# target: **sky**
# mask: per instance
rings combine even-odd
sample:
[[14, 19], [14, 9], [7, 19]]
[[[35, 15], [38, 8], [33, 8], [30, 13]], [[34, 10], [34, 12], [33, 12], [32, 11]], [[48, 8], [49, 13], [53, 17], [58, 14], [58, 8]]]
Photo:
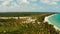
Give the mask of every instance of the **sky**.
[[60, 0], [0, 0], [0, 12], [60, 12]]

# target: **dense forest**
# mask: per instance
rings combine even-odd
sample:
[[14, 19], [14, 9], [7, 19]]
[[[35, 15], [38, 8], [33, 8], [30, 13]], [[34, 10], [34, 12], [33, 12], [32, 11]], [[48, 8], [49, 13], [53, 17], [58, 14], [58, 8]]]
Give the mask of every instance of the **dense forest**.
[[[54, 25], [48, 23], [48, 22], [43, 22], [44, 21], [45, 16], [48, 16], [54, 14], [54, 13], [50, 13], [50, 14], [49, 13], [26, 13], [24, 14], [24, 13], [22, 13], [21, 14], [19, 13], [19, 15], [18, 16], [21, 16], [24, 15], [24, 16], [30, 16], [33, 17], [33, 18], [36, 17], [37, 20], [35, 21], [35, 23], [31, 22], [30, 23], [22, 23], [22, 21], [24, 21], [25, 20], [17, 19], [16, 21], [15, 19], [9, 19], [7, 20], [5, 19], [5, 20], [0, 19], [0, 21], [2, 20], [2, 22], [0, 22], [0, 34], [60, 34], [60, 31], [55, 28], [54, 28]], [[0, 13], [1, 16], [4, 16], [7, 15], [6, 17], [12, 15], [14, 16], [15, 14], [13, 15], [13, 13], [12, 14], [8, 14], [8, 15], [4, 13], [5, 15], [3, 15], [2, 13]], [[33, 16], [35, 16], [33, 17]], [[18, 13], [17, 13], [18, 14]], [[39, 22], [39, 23], [38, 23]]]
[[52, 14], [56, 14], [54, 13], [53, 13], [49, 12], [51, 13], [47, 12], [3, 12], [5, 13], [0, 13], [0, 16], [10, 17], [15, 16], [13, 17], [24, 16], [29, 16], [36, 15], [47, 14], [47, 15]]

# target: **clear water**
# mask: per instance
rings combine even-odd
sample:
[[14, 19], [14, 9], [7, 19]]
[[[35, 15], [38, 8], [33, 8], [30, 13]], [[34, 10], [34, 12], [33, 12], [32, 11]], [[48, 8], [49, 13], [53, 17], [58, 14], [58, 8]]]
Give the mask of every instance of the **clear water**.
[[60, 28], [60, 14], [54, 14], [54, 15], [49, 17], [48, 20], [51, 24], [55, 25], [59, 30]]

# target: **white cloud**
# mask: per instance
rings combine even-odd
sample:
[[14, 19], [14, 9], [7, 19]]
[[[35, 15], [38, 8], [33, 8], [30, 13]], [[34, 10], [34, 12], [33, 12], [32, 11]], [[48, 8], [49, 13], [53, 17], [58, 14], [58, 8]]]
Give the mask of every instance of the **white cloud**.
[[12, 0], [3, 0], [5, 1], [1, 4], [4, 6], [7, 6], [8, 5], [10, 1], [14, 1]]
[[32, 6], [34, 5], [30, 6], [26, 5], [27, 6], [19, 6], [21, 7], [16, 6], [16, 4], [13, 5], [15, 6], [6, 7], [8, 6], [3, 7], [5, 6], [1, 7], [0, 8], [1, 9], [5, 11], [3, 12], [15, 11], [13, 12], [18, 11], [31, 11], [36, 9], [34, 8], [38, 7], [36, 5]]
[[29, 1], [27, 0], [17, 0], [17, 2], [20, 2], [22, 4], [29, 4]]
[[[27, 0], [15, 0], [17, 1], [11, 0], [0, 0], [1, 1], [3, 1], [2, 5], [0, 5], [1, 6], [8, 6], [11, 1], [13, 3], [10, 3], [14, 5], [13, 6], [15, 5], [16, 6], [18, 2], [18, 4], [29, 4], [29, 1]], [[17, 3], [16, 3], [16, 2], [17, 2]]]
[[0, 1], [4, 1], [5, 0], [0, 0]]
[[[12, 6], [8, 6], [8, 3], [9, 5], [10, 1], [14, 1], [12, 0], [5, 0], [0, 8], [0, 10], [4, 10], [4, 12], [11, 11], [27, 11], [32, 10], [30, 11], [35, 10], [32, 8], [36, 8], [38, 5], [37, 4], [29, 5], [28, 6], [29, 2], [28, 0], [19, 0], [16, 2], [21, 3], [19, 7], [15, 2], [11, 3], [13, 4]], [[2, 7], [2, 8], [1, 9], [1, 7]]]
[[60, 0], [40, 0], [41, 2], [46, 4], [53, 5], [57, 5], [59, 1]]
[[53, 5], [57, 5], [57, 2], [52, 2], [49, 4]]
[[30, 0], [34, 2], [38, 0]]
[[50, 1], [48, 0], [41, 0], [42, 3], [50, 3]]
[[60, 1], [60, 0], [51, 0], [54, 1]]

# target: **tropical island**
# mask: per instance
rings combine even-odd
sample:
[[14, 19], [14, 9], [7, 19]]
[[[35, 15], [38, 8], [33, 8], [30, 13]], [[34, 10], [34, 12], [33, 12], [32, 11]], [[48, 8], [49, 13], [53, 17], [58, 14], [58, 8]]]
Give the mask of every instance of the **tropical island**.
[[47, 23], [49, 22], [44, 22], [45, 17], [56, 13], [47, 13], [33, 12], [22, 12], [18, 13], [18, 12], [13, 13], [15, 12], [10, 13], [6, 12], [8, 13], [0, 13], [0, 34], [60, 34], [60, 31], [58, 29], [57, 31], [55, 27], [54, 29], [54, 25]]

